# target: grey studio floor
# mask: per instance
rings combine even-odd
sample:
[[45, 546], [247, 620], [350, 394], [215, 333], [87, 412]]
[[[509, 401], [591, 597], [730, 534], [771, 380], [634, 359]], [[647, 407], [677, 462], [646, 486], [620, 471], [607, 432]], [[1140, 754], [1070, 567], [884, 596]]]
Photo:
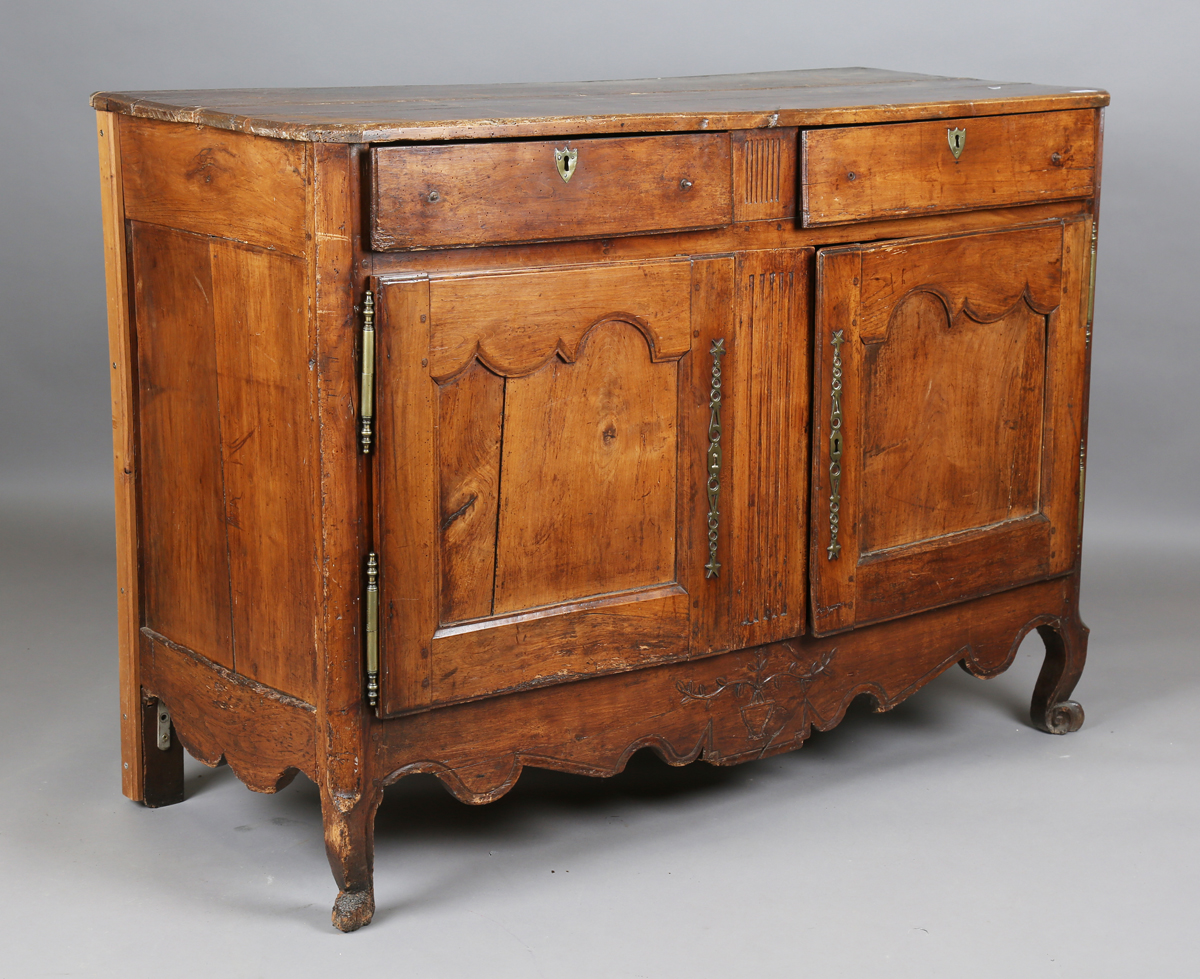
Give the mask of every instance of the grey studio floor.
[[378, 817], [375, 922], [352, 936], [334, 932], [328, 919], [335, 888], [323, 854], [317, 793], [303, 777], [275, 797], [250, 793], [228, 771], [188, 762], [186, 803], [152, 811], [121, 798], [118, 775], [113, 544], [107, 504], [63, 500], [6, 505], [0, 513], [0, 727], [4, 745], [0, 826], [0, 968], [4, 976], [320, 976], [352, 973], [425, 977], [1060, 976], [1195, 976], [1200, 898], [1200, 656], [1200, 540], [1097, 531], [1085, 551], [1083, 606], [1092, 634], [1089, 664], [1077, 694], [1088, 714], [1082, 732], [1057, 738], [1032, 730], [1024, 714], [1042, 654], [1038, 640], [1027, 641], [1007, 675], [984, 683], [954, 669], [887, 715], [855, 706], [839, 729], [814, 736], [800, 752], [726, 770], [699, 764], [673, 770], [645, 751], [607, 781], [530, 770], [504, 800], [478, 809], [455, 802], [432, 777], [414, 777], [391, 788]]

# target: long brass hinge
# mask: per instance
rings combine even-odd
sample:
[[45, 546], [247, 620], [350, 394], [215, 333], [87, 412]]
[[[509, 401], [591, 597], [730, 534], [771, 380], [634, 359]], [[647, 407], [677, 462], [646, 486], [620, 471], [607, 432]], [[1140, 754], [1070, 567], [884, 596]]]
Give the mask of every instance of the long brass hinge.
[[367, 577], [366, 593], [365, 636], [367, 676], [367, 701], [372, 708], [378, 705], [378, 568], [377, 555], [372, 551], [367, 557], [366, 573]]
[[1091, 237], [1089, 286], [1088, 301], [1085, 331], [1085, 345], [1090, 345], [1093, 327], [1096, 274], [1097, 244], [1097, 221], [1093, 215]]
[[1081, 531], [1083, 518], [1084, 506], [1086, 471], [1086, 443], [1081, 440], [1079, 452], [1079, 472], [1078, 493], [1077, 534]]
[[364, 454], [369, 454], [372, 450], [373, 439], [375, 351], [374, 304], [373, 293], [367, 289], [363, 304], [363, 321], [361, 334], [362, 344], [362, 362], [360, 384], [360, 444]]

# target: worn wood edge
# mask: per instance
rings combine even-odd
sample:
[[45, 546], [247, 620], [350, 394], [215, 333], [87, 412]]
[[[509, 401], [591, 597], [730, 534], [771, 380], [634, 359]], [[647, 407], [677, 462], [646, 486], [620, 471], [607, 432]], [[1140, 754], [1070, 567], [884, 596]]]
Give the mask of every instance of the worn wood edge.
[[[299, 771], [320, 785], [315, 763], [316, 708], [310, 704], [238, 674], [146, 628], [140, 631], [150, 650], [143, 679], [144, 694], [166, 703], [173, 725], [189, 754], [211, 768], [227, 762], [240, 780], [254, 791], [271, 793], [284, 788]], [[285, 742], [292, 750], [279, 749]]]
[[112, 422], [118, 603], [118, 635], [120, 726], [123, 794], [136, 802], [144, 799], [140, 647], [137, 635], [140, 610], [137, 521], [135, 362], [131, 325], [119, 132], [113, 112], [98, 112], [97, 127], [105, 263]]
[[[1086, 511], [1086, 477], [1090, 412], [1090, 380], [1095, 337], [1094, 296], [1089, 293], [1089, 308], [1084, 312], [1085, 328], [1089, 333], [1085, 351], [1083, 376], [1081, 441], [1082, 463], [1080, 469], [1078, 489], [1078, 511], [1076, 525], [1076, 546], [1074, 563], [1077, 573], [1082, 561], [1082, 548], [1083, 528]], [[1092, 255], [1089, 270], [1089, 282], [1094, 283], [1099, 254], [1100, 209], [1101, 203], [1105, 114], [1104, 107], [1096, 109], [1096, 155], [1094, 171], [1095, 192], [1093, 197], [1090, 230], [1096, 245], [1096, 252]]]
[[399, 141], [470, 140], [521, 137], [553, 137], [579, 133], [614, 134], [736, 130], [864, 124], [904, 120], [912, 121], [1104, 107], [1111, 99], [1102, 89], [1020, 97], [881, 104], [870, 101], [857, 105], [824, 108], [790, 109], [785, 107], [723, 112], [665, 112], [544, 116], [532, 119], [526, 117], [396, 121], [368, 119], [339, 122], [287, 122], [263, 116], [249, 116], [196, 106], [186, 107], [134, 98], [133, 93], [95, 93], [90, 101], [93, 108], [135, 117], [199, 125], [279, 139], [318, 142], [365, 143]]
[[976, 234], [1048, 224], [1090, 214], [1090, 200], [1077, 198], [1068, 201], [1034, 204], [831, 226], [822, 230], [801, 228], [797, 219], [774, 219], [734, 224], [720, 229], [689, 232], [665, 232], [646, 236], [585, 238], [560, 241], [555, 249], [561, 260], [547, 267], [542, 246], [525, 243], [444, 248], [399, 253], [367, 252], [374, 273], [384, 279], [425, 273], [441, 277], [484, 272], [522, 272], [539, 268], [610, 261], [635, 263], [658, 259], [671, 260], [684, 253], [698, 257], [736, 252], [810, 247], [823, 250], [854, 244], [866, 248], [900, 239]]
[[[701, 759], [716, 765], [732, 765], [800, 748], [813, 730], [828, 731], [841, 722], [850, 703], [864, 693], [873, 699], [876, 712], [891, 710], [956, 663], [972, 675], [990, 679], [1008, 670], [1024, 637], [1036, 627], [1066, 628], [1076, 619], [1074, 578], [1064, 576], [992, 596], [823, 639], [796, 639], [717, 654], [709, 658], [647, 669], [646, 674], [692, 671], [708, 682], [730, 689], [735, 684], [725, 679], [754, 655], [809, 662], [810, 683], [829, 682], [827, 698], [803, 685], [789, 708], [789, 719], [800, 715], [785, 737], [765, 735], [743, 750], [724, 751], [717, 728], [723, 721], [737, 729], [737, 697], [723, 701], [723, 717], [715, 707], [689, 722], [687, 732], [670, 735], [654, 730], [659, 719], [637, 702], [637, 685], [629, 685], [626, 716], [636, 715], [642, 729], [621, 744], [597, 748], [572, 735], [566, 718], [577, 716], [573, 708], [554, 705], [555, 691], [536, 691], [515, 695], [523, 703], [513, 706], [512, 698], [445, 710], [448, 716], [460, 714], [458, 743], [448, 745], [403, 722], [373, 725], [374, 764], [381, 785], [391, 784], [408, 774], [433, 773], [458, 800], [476, 805], [497, 800], [514, 786], [525, 766], [603, 777], [619, 774], [636, 751], [649, 746], [668, 764], [682, 765]], [[856, 650], [887, 646], [890, 638], [904, 639], [914, 624], [945, 629], [947, 634], [938, 649], [914, 649], [910, 668], [893, 681], [862, 675], [851, 666], [846, 677], [838, 677], [839, 658], [852, 662]], [[510, 712], [529, 726], [527, 733], [514, 724], [503, 727], [514, 746], [495, 754], [458, 748], [475, 731], [487, 731]], [[558, 743], [530, 743], [547, 736], [555, 725], [563, 726]], [[692, 681], [677, 680], [673, 686], [688, 699]], [[991, 618], [981, 626], [978, 614], [959, 615], [959, 609], [971, 608], [978, 612]], [[718, 697], [706, 697], [715, 706]]]
[[315, 780], [335, 810], [350, 809], [360, 799], [365, 775], [359, 760], [364, 756], [366, 701], [362, 638], [363, 561], [370, 544], [371, 499], [365, 459], [358, 449], [357, 299], [364, 283], [355, 261], [355, 244], [360, 231], [358, 209], [355, 205], [355, 150], [349, 146], [307, 146], [308, 184], [306, 206], [309, 237], [309, 287], [316, 361], [315, 400], [317, 408], [316, 447], [319, 475], [317, 552], [321, 619], [318, 625], [315, 758], [321, 777]]

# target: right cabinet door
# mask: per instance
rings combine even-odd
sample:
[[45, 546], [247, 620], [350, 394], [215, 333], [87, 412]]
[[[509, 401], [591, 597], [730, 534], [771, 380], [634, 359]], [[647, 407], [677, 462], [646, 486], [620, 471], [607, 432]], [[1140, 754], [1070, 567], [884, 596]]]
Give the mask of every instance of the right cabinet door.
[[1091, 222], [1080, 221], [1001, 231], [826, 249], [818, 254], [815, 336], [811, 558], [812, 630], [821, 635], [982, 595], [1071, 570], [1077, 542], [1086, 374], [1086, 274]]

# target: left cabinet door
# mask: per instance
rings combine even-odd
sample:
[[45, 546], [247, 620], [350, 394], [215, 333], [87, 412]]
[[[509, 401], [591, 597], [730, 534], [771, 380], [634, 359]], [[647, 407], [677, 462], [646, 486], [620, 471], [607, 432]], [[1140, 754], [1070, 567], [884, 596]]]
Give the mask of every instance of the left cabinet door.
[[[714, 258], [378, 279], [376, 538], [380, 564], [381, 712], [390, 714], [703, 654], [728, 644], [727, 579], [710, 573], [708, 467], [714, 366], [719, 367], [731, 315], [732, 259]], [[717, 519], [718, 561], [723, 544]]]

